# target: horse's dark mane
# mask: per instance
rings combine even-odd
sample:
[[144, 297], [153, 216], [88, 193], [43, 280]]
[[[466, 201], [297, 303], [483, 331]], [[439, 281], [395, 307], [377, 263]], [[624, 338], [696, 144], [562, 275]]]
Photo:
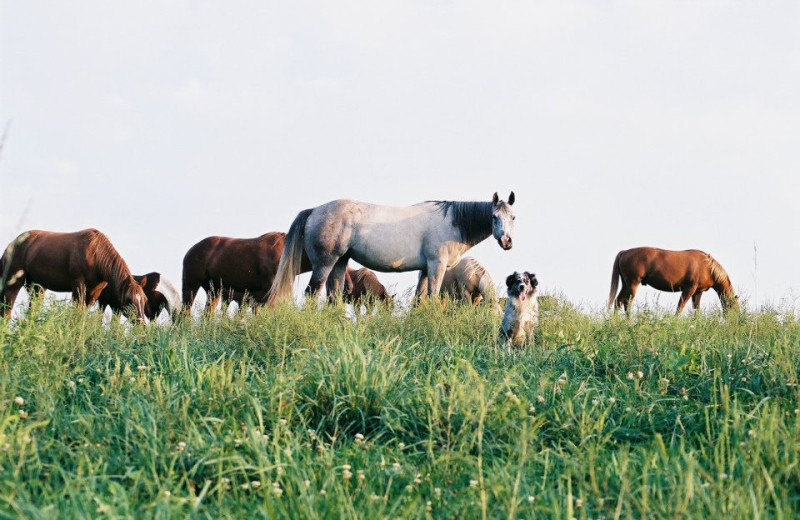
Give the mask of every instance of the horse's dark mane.
[[121, 291], [133, 281], [131, 273], [127, 265], [108, 239], [103, 233], [96, 231], [91, 236], [89, 247], [94, 253], [98, 269], [103, 276], [108, 279], [113, 291], [119, 296], [121, 296]]
[[480, 201], [429, 201], [436, 205], [441, 212], [446, 216], [452, 210], [453, 225], [458, 228], [461, 233], [462, 238], [466, 243], [474, 245], [482, 241], [492, 234], [492, 225], [493, 203]]

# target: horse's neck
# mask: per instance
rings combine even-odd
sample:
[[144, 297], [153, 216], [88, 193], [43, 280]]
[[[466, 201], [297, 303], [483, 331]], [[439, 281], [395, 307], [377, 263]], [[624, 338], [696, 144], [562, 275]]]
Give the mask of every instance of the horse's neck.
[[129, 290], [132, 284], [136, 283], [132, 275], [126, 277], [122, 277], [112, 282], [112, 290], [114, 293], [118, 302], [121, 304], [125, 296]]
[[462, 253], [486, 239], [492, 234], [491, 211], [491, 203], [460, 201], [437, 201], [428, 203], [431, 212], [440, 216], [445, 227], [453, 226], [457, 239], [467, 246]]
[[712, 287], [720, 298], [728, 298], [732, 297], [733, 293], [733, 289], [731, 283], [718, 282], [714, 282], [714, 284]]

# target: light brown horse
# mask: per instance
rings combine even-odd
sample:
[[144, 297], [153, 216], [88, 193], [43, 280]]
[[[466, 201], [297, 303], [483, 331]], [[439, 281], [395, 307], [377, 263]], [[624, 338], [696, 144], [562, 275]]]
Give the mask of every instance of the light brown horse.
[[473, 257], [464, 257], [453, 267], [445, 272], [442, 285], [442, 292], [451, 296], [455, 301], [468, 302], [477, 306], [482, 300], [494, 306], [498, 311], [502, 311], [499, 305], [494, 281], [485, 266]]
[[[735, 294], [729, 276], [719, 263], [707, 253], [697, 250], [674, 251], [648, 247], [640, 247], [619, 252], [614, 260], [608, 306], [615, 305], [615, 310], [623, 305], [627, 313], [640, 285], [648, 285], [660, 291], [673, 292], [681, 292], [676, 314], [680, 314], [690, 298], [695, 309], [699, 307], [702, 293], [713, 288], [719, 296], [723, 311], [739, 307], [738, 298]], [[622, 279], [622, 288], [617, 296], [618, 279]]]
[[82, 305], [91, 305], [105, 289], [109, 292], [109, 296], [120, 308], [133, 307], [139, 319], [145, 321], [144, 307], [146, 298], [141, 286], [135, 282], [125, 262], [105, 235], [95, 228], [71, 233], [62, 233], [34, 230], [22, 234], [8, 245], [0, 262], [0, 273], [4, 273], [1, 293], [3, 310], [6, 317], [10, 316], [13, 305], [19, 290], [23, 287], [33, 288], [34, 293], [47, 289], [58, 292], [72, 292], [72, 300]]
[[345, 288], [343, 297], [345, 302], [351, 303], [356, 306], [378, 302], [390, 302], [392, 299], [385, 287], [378, 279], [375, 273], [367, 268], [355, 269], [348, 267], [346, 272], [345, 281]]
[[[264, 304], [273, 283], [285, 242], [285, 232], [270, 232], [255, 238], [244, 239], [216, 236], [205, 238], [190, 248], [183, 259], [182, 299], [187, 311], [190, 311], [198, 290], [202, 287], [209, 296], [212, 310], [222, 300], [226, 302], [236, 301], [240, 306], [246, 293], [258, 304]], [[303, 254], [300, 269], [302, 273], [312, 270], [307, 256]]]

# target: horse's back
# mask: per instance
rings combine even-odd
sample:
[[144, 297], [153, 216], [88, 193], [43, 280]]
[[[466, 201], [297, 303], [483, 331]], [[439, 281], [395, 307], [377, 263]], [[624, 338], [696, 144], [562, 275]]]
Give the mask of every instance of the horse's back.
[[682, 250], [669, 250], [652, 247], [639, 247], [621, 251], [618, 256], [620, 274], [626, 282], [640, 282], [644, 285], [648, 285], [663, 291], [675, 291], [686, 285], [706, 277], [709, 254], [696, 249]]
[[56, 232], [40, 230], [32, 230], [22, 234], [18, 239], [16, 246], [17, 251], [23, 255], [26, 263], [37, 263], [41, 262], [50, 263], [63, 262], [69, 260], [74, 253], [83, 253], [87, 252], [93, 238], [97, 236], [106, 237], [94, 228], [75, 232]]
[[59, 292], [72, 290], [75, 278], [93, 279], [97, 277], [94, 260], [95, 254], [100, 249], [102, 253], [118, 255], [106, 236], [94, 227], [74, 232], [57, 232], [41, 230], [31, 230], [22, 234], [18, 238], [12, 257], [12, 264], [25, 271], [27, 283], [40, 284], [51, 290]]
[[285, 234], [281, 232], [271, 232], [254, 238], [237, 238], [221, 236], [213, 236], [202, 239], [188, 250], [184, 258], [184, 262], [198, 260], [207, 262], [231, 260], [242, 255], [256, 255], [267, 252], [274, 254], [277, 250], [277, 257], [280, 257], [285, 239]]
[[402, 271], [420, 269], [426, 267], [426, 257], [424, 251], [432, 210], [429, 206], [421, 205], [405, 207], [384, 206], [348, 199], [336, 199], [313, 209], [307, 219], [304, 231], [307, 251], [320, 257], [332, 255], [340, 257], [346, 254], [362, 265], [380, 271]]
[[484, 268], [482, 264], [472, 257], [462, 257], [458, 263], [452, 268], [447, 270], [443, 278], [442, 289], [446, 289], [454, 292], [462, 290], [466, 290], [472, 293], [477, 289], [480, 278], [484, 273]]
[[254, 238], [238, 238], [219, 236], [207, 237], [191, 247], [184, 258], [184, 278], [194, 278], [204, 283], [209, 283], [242, 291], [250, 291], [259, 290], [272, 284], [285, 242], [285, 232], [270, 232]]

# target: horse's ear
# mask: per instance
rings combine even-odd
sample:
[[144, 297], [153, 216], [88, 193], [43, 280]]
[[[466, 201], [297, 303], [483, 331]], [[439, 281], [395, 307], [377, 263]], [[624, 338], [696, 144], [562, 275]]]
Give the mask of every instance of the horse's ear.
[[508, 199], [508, 203], [509, 205], [513, 205], [515, 201], [515, 195], [513, 191], [511, 191]]
[[492, 199], [493, 205], [497, 205], [499, 201], [499, 197], [497, 192], [495, 192]]
[[138, 283], [142, 288], [146, 287], [147, 285], [147, 275], [144, 275]]
[[515, 282], [515, 278], [517, 273], [515, 272], [507, 277], [506, 280], [506, 286], [509, 288], [513, 286]]

